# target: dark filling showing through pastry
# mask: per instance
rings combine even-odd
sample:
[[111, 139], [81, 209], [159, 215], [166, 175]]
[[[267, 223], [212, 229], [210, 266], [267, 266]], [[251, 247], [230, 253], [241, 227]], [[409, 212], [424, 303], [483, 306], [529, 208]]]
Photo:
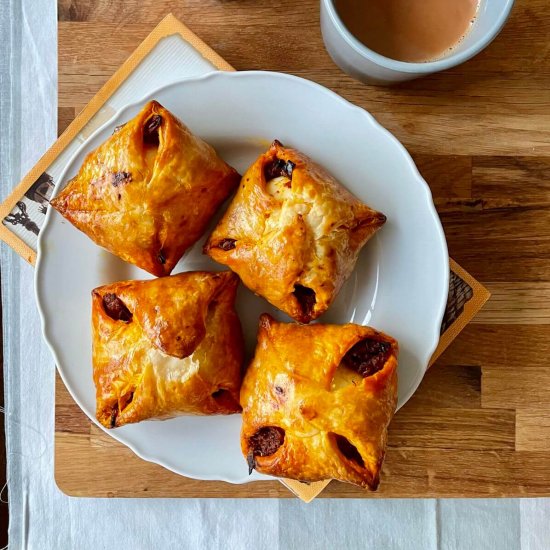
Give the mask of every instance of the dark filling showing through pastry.
[[122, 411], [128, 407], [131, 403], [133, 400], [134, 395], [134, 391], [130, 391], [120, 397], [119, 402], [121, 412]]
[[166, 257], [165, 253], [163, 249], [162, 249], [158, 252], [157, 257], [157, 259], [160, 264], [164, 265], [166, 262]]
[[363, 377], [372, 376], [383, 368], [391, 352], [391, 347], [390, 343], [369, 338], [365, 338], [353, 346], [346, 354], [342, 360], [343, 365], [355, 371]]
[[333, 434], [338, 449], [343, 456], [350, 461], [355, 463], [362, 468], [366, 467], [365, 466], [363, 459], [357, 448], [345, 437], [337, 434]]
[[118, 402], [113, 405], [113, 406], [110, 417], [110, 427], [113, 428], [116, 426], [116, 422], [118, 414]]
[[294, 290], [293, 294], [296, 298], [299, 304], [303, 314], [308, 318], [310, 318], [313, 312], [316, 301], [316, 295], [314, 290], [299, 284], [294, 285]]
[[289, 160], [285, 161], [282, 159], [276, 158], [269, 162], [264, 165], [264, 176], [266, 181], [269, 181], [278, 177], [284, 176], [290, 179], [292, 178], [293, 169], [296, 167], [295, 163]]
[[118, 171], [120, 172], [114, 172], [112, 175], [111, 180], [111, 184], [115, 187], [128, 183], [132, 181], [132, 177], [130, 173], [128, 172], [122, 171]]
[[262, 457], [272, 455], [283, 445], [285, 437], [285, 431], [281, 428], [273, 426], [267, 426], [261, 428], [252, 436], [249, 439], [250, 450], [247, 457], [250, 474], [255, 467], [255, 457], [258, 456]]
[[146, 145], [154, 146], [158, 147], [159, 143], [159, 135], [158, 130], [161, 125], [162, 121], [162, 116], [156, 114], [149, 118], [145, 125], [143, 129], [143, 140]]
[[382, 213], [376, 213], [375, 215], [363, 221], [359, 224], [360, 226], [369, 225], [382, 225], [386, 223], [387, 219], [386, 215]]
[[216, 246], [221, 249], [225, 251], [229, 251], [235, 248], [236, 246], [236, 239], [226, 238], [220, 241]]
[[212, 393], [212, 398], [216, 401], [219, 406], [230, 410], [234, 410], [236, 408], [240, 409], [240, 405], [233, 396], [229, 390], [222, 388]]
[[117, 402], [115, 402], [112, 408], [110, 413], [109, 426], [112, 428], [116, 427], [119, 412], [123, 412], [132, 402], [134, 397], [134, 389], [120, 396]]
[[128, 323], [132, 321], [132, 314], [121, 299], [117, 295], [113, 293], [108, 293], [103, 296], [102, 302], [103, 308], [106, 314], [113, 319], [118, 321], [122, 321]]

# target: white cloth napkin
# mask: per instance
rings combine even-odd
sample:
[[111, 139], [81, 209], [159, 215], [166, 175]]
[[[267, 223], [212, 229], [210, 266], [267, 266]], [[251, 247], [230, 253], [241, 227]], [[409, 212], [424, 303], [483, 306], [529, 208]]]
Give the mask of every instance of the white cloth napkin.
[[[307, 506], [298, 500], [112, 499], [83, 499], [67, 497], [57, 489], [53, 476], [54, 394], [54, 362], [41, 338], [39, 318], [34, 299], [33, 270], [4, 244], [1, 251], [4, 346], [4, 372], [10, 518], [10, 549], [73, 550], [125, 548], [132, 549], [246, 549], [251, 548], [346, 549], [421, 550], [541, 550], [550, 548], [550, 499], [454, 500], [317, 500]], [[57, 28], [55, 0], [1, 0], [0, 7], [0, 173], [2, 199], [55, 139], [57, 111]]]

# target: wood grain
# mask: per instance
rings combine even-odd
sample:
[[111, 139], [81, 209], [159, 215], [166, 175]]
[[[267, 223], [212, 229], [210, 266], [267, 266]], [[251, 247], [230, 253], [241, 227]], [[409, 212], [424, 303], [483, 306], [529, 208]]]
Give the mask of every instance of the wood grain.
[[521, 409], [517, 411], [516, 424], [516, 450], [521, 451], [544, 451], [550, 454], [550, 411], [543, 409], [525, 410]]
[[[450, 255], [493, 291], [493, 299], [429, 371], [416, 394], [396, 416], [391, 426], [388, 451], [379, 492], [374, 495], [340, 483], [331, 483], [320, 497], [413, 497], [550, 496], [550, 41], [550, 5], [547, 0], [517, 0], [510, 19], [500, 36], [483, 53], [456, 69], [391, 88], [366, 86], [341, 73], [324, 50], [318, 24], [318, 1], [216, 0], [124, 0], [114, 3], [97, 0], [59, 0], [59, 118], [61, 130], [123, 62], [165, 14], [171, 11], [237, 69], [266, 69], [291, 73], [317, 81], [368, 110], [406, 145], [431, 188], [448, 240]], [[56, 394], [56, 477], [62, 491], [79, 496], [288, 497], [292, 494], [277, 481], [235, 486], [219, 483], [188, 480], [142, 460], [90, 424], [58, 379]], [[123, 463], [125, 470], [111, 467]]]
[[546, 282], [495, 282], [487, 285], [488, 289], [491, 293], [491, 300], [477, 315], [474, 322], [479, 323], [506, 324], [530, 324], [535, 325], [550, 324], [550, 283]]

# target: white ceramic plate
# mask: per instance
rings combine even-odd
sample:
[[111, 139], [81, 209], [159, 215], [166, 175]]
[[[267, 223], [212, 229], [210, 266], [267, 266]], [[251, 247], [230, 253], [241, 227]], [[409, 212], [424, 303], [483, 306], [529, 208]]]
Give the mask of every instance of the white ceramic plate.
[[[216, 72], [197, 79], [187, 79], [151, 93], [140, 102], [123, 109], [84, 143], [66, 167], [56, 192], [77, 172], [86, 154], [106, 139], [118, 125], [135, 116], [146, 100], [157, 99], [216, 149], [223, 158], [242, 173], [274, 138], [301, 150], [321, 164], [359, 198], [387, 215], [388, 221], [364, 249], [352, 275], [329, 312], [319, 320], [323, 322], [368, 324], [397, 338], [400, 344], [399, 381], [399, 407], [405, 403], [419, 385], [439, 338], [440, 325], [447, 298], [449, 269], [446, 241], [427, 186], [404, 147], [369, 114], [315, 83], [288, 75], [265, 72]], [[79, 406], [95, 423], [95, 391], [92, 379], [91, 348], [91, 289], [117, 280], [152, 278], [149, 274], [118, 259], [95, 244], [50, 208], [39, 241], [36, 289], [44, 336], [54, 355], [61, 377]], [[225, 417], [182, 417], [162, 422], [148, 421], [106, 432], [132, 449], [138, 455], [188, 477], [242, 483], [263, 477], [255, 472], [250, 477], [239, 447], [240, 415]], [[285, 319], [265, 301], [241, 287], [237, 303], [250, 354], [253, 349], [259, 314], [266, 311]], [[201, 254], [204, 237], [180, 262], [173, 273], [197, 269], [216, 270], [224, 269]]]

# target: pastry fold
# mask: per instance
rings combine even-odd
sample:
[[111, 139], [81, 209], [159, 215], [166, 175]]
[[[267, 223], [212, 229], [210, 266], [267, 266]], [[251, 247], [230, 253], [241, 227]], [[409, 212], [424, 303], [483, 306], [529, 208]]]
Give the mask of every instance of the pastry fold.
[[387, 429], [397, 405], [397, 360], [398, 344], [394, 339], [369, 327], [350, 324], [340, 326], [315, 324], [308, 326], [279, 323], [265, 313], [261, 318], [255, 356], [245, 375], [241, 391], [242, 419], [241, 446], [250, 468], [266, 474], [308, 482], [335, 479], [375, 490], [378, 486], [380, 473], [386, 447]]
[[123, 259], [157, 276], [164, 276], [170, 273], [186, 250], [200, 238], [216, 210], [238, 184], [241, 176], [220, 158], [212, 147], [196, 136], [180, 121], [156, 101], [148, 102], [137, 116], [117, 129], [102, 145], [87, 155], [78, 173], [56, 197], [50, 201], [51, 205], [76, 227], [98, 244]]
[[325, 170], [299, 151], [285, 147], [276, 140], [267, 152], [259, 157], [243, 176], [239, 189], [230, 206], [205, 245], [205, 252], [215, 260], [229, 267], [239, 275], [245, 285], [299, 322], [308, 323], [326, 311], [353, 270], [361, 248], [385, 222], [385, 216], [359, 201]]
[[92, 293], [93, 360], [93, 376], [96, 389], [96, 417], [107, 429], [152, 418], [162, 419], [184, 414], [232, 414], [240, 411], [239, 394], [243, 356], [243, 341], [240, 323], [233, 306], [239, 278], [232, 273], [187, 272], [178, 275], [146, 281], [123, 281], [96, 288]]

